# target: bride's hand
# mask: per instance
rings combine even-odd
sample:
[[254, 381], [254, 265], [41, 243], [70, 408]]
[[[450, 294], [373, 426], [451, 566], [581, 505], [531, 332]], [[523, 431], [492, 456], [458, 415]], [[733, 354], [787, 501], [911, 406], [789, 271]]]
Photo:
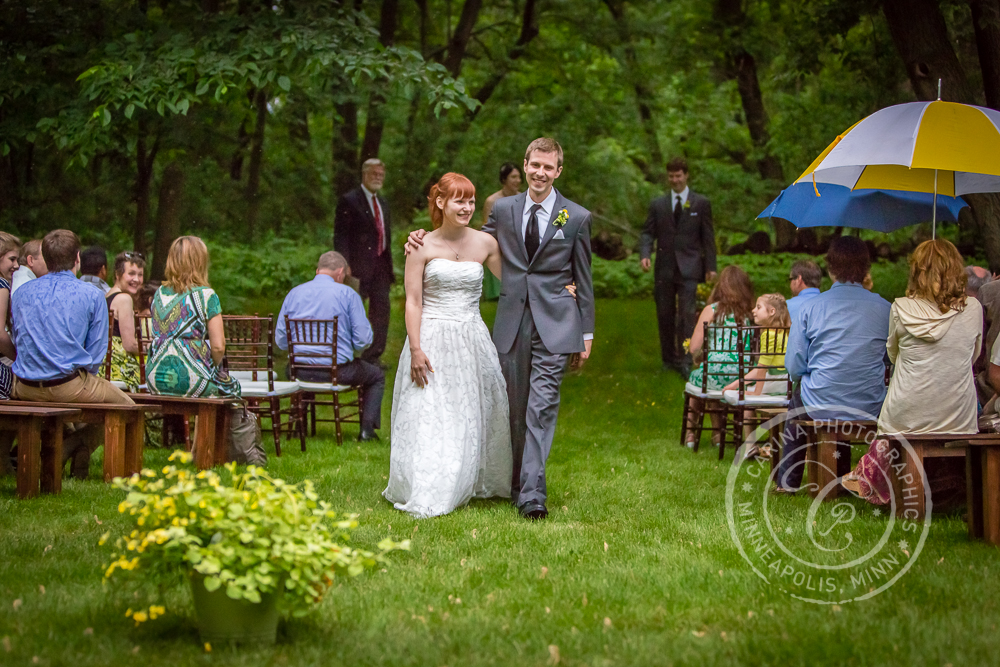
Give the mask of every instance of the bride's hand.
[[565, 289], [572, 295], [575, 300], [576, 296], [576, 287], [575, 283], [570, 283], [572, 284], [567, 285]]
[[421, 350], [416, 350], [411, 352], [411, 379], [418, 387], [422, 388], [427, 385], [428, 377], [427, 372], [434, 373], [433, 369], [429, 360], [425, 353]]
[[423, 229], [418, 229], [411, 232], [408, 236], [407, 242], [404, 246], [404, 255], [408, 255], [418, 250], [423, 244], [423, 237], [427, 232]]

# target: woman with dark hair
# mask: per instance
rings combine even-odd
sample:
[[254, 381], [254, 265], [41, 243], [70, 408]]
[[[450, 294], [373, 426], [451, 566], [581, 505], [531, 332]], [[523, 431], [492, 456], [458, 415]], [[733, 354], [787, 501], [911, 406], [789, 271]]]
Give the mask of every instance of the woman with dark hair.
[[[895, 367], [878, 420], [879, 435], [940, 433], [969, 434], [978, 432], [977, 414], [978, 406], [972, 366], [980, 351], [982, 342], [983, 311], [979, 301], [966, 295], [966, 275], [962, 256], [949, 240], [935, 239], [919, 244], [910, 259], [910, 273], [906, 296], [896, 299], [891, 307], [886, 350]], [[889, 449], [885, 440], [877, 439], [843, 483], [845, 487], [877, 506], [887, 504], [892, 496], [889, 478]]]
[[[502, 188], [488, 197], [484, 203], [482, 220], [480, 227], [486, 224], [495, 202], [502, 198], [518, 194], [523, 180], [520, 169], [513, 162], [507, 162], [500, 167], [499, 178]], [[495, 300], [499, 298], [501, 287], [500, 281], [490, 272], [486, 272], [484, 276], [483, 291], [482, 296], [483, 300]]]
[[[706, 322], [727, 327], [735, 327], [737, 323], [749, 323], [755, 303], [752, 284], [746, 272], [737, 266], [731, 265], [723, 269], [709, 298], [709, 303], [702, 311], [691, 335], [689, 352], [696, 357], [705, 345], [704, 326]], [[738, 377], [738, 365], [737, 337], [734, 330], [717, 329], [706, 356], [705, 362], [692, 371], [688, 381], [694, 391], [701, 392], [703, 385], [703, 374], [708, 366], [707, 390], [720, 391]], [[689, 421], [687, 446], [694, 447], [695, 426], [701, 418], [703, 403], [700, 399], [692, 399], [692, 411]], [[721, 433], [721, 419], [719, 415], [711, 414], [713, 425], [717, 434]], [[718, 443], [720, 435], [713, 435], [713, 442]]]
[[398, 364], [393, 396], [389, 482], [383, 494], [396, 508], [420, 518], [447, 514], [475, 497], [509, 497], [513, 467], [506, 387], [496, 349], [478, 308], [485, 264], [498, 278], [502, 267], [499, 245], [492, 235], [468, 227], [475, 210], [475, 187], [461, 174], [447, 173], [431, 189], [428, 200], [434, 230], [424, 237], [423, 244], [407, 256], [404, 275], [406, 339]]

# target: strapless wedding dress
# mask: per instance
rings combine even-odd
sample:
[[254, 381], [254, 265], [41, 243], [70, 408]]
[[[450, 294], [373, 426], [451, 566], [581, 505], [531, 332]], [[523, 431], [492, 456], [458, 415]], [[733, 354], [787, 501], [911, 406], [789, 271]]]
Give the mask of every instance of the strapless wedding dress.
[[389, 483], [383, 494], [395, 507], [421, 519], [445, 514], [467, 503], [471, 498], [510, 497], [512, 458], [506, 388], [495, 347], [478, 309], [484, 269], [479, 263], [433, 259], [425, 265], [423, 280], [423, 306], [420, 334], [421, 347], [434, 370], [423, 389], [410, 380], [411, 357], [408, 338], [400, 356], [394, 387], [391, 420], [391, 446]]

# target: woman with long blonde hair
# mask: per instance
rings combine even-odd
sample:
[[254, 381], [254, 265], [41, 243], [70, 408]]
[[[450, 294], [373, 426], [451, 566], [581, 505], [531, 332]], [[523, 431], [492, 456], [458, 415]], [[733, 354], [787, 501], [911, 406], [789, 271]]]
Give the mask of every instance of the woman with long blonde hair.
[[[906, 296], [896, 299], [891, 308], [887, 345], [888, 356], [895, 367], [878, 420], [879, 435], [945, 433], [950, 435], [978, 433], [978, 404], [972, 369], [982, 345], [983, 309], [977, 300], [966, 296], [967, 277], [962, 256], [949, 240], [935, 239], [919, 244], [910, 259], [910, 273]], [[884, 440], [876, 439], [843, 485], [874, 504], [886, 505], [891, 499], [889, 448]]]
[[209, 253], [204, 241], [194, 236], [181, 236], [170, 245], [165, 270], [165, 280], [154, 296], [151, 305], [153, 337], [146, 366], [147, 382], [151, 393], [195, 397], [240, 397], [240, 384], [221, 367], [226, 348], [221, 303], [208, 281]]

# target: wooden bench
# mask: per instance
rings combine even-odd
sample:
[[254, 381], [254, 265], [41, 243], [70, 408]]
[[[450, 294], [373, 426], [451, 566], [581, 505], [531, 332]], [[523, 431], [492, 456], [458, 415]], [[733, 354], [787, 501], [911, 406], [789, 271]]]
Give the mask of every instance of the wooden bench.
[[964, 450], [966, 465], [967, 509], [969, 534], [971, 539], [983, 539], [991, 544], [1000, 545], [1000, 434], [980, 434], [976, 436], [952, 436], [957, 438], [945, 444], [945, 448]]
[[187, 418], [192, 416], [196, 417], [194, 452], [196, 466], [201, 469], [206, 469], [226, 462], [228, 453], [227, 443], [230, 424], [230, 407], [234, 400], [229, 398], [193, 398], [152, 394], [128, 394], [139, 406], [156, 407], [165, 415], [181, 415]]
[[875, 439], [877, 423], [871, 420], [794, 420], [795, 424], [803, 427], [807, 432], [806, 470], [809, 495], [815, 499], [824, 488], [831, 487], [824, 500], [834, 500], [845, 492], [835, 481], [849, 473], [851, 469], [850, 444], [856, 442], [870, 443]]
[[10, 406], [5, 403], [0, 404], [0, 429], [17, 431], [18, 443], [17, 498], [25, 499], [37, 496], [39, 492], [56, 494], [61, 492], [62, 473], [63, 427], [65, 422], [78, 418], [81, 413], [79, 409], [40, 407], [28, 407]]
[[12, 400], [4, 403], [4, 408], [61, 408], [79, 410], [79, 415], [72, 420], [92, 424], [102, 424], [104, 428], [104, 481], [109, 482], [114, 478], [133, 474], [140, 471], [142, 467], [145, 426], [145, 413], [150, 410], [151, 406], [120, 404], [66, 403], [18, 401]]

